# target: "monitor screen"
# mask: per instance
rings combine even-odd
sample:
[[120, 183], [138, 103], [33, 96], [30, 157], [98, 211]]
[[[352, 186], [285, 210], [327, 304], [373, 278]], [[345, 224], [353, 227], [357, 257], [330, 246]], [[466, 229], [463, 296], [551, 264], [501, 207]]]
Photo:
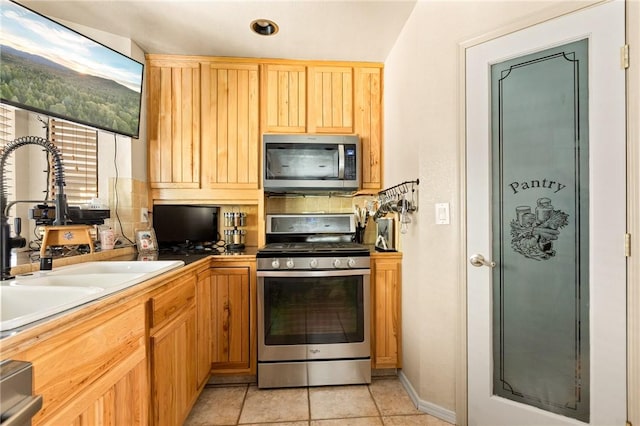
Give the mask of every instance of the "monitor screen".
[[164, 247], [180, 244], [190, 244], [210, 242], [214, 243], [219, 240], [218, 227], [218, 214], [219, 208], [211, 205], [171, 205], [159, 204], [154, 206], [152, 211], [153, 223], [153, 227], [155, 231], [159, 246]]
[[143, 64], [132, 59], [23, 6], [7, 0], [0, 0], [1, 23], [0, 28], [0, 100], [13, 106], [120, 134], [137, 138], [139, 134], [142, 94]]

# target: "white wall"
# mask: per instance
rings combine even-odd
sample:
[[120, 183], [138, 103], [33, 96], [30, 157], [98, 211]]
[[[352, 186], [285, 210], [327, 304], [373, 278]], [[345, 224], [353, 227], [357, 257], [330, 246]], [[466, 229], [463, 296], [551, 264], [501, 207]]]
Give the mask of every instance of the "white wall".
[[[108, 186], [110, 177], [116, 177], [116, 167], [119, 178], [131, 178], [147, 182], [146, 145], [146, 108], [144, 84], [143, 85], [143, 94], [142, 115], [140, 125], [140, 137], [136, 139], [105, 132], [99, 131], [98, 147], [99, 153], [99, 190], [100, 198], [106, 202], [108, 201]], [[145, 60], [144, 52], [130, 39], [77, 24], [63, 21], [64, 24], [86, 36], [144, 64]]]
[[[460, 257], [461, 226], [464, 212], [460, 212], [459, 194], [461, 189], [458, 146], [459, 142], [459, 85], [460, 79], [459, 44], [507, 26], [518, 27], [518, 22], [532, 15], [550, 17], [582, 7], [589, 2], [569, 1], [419, 1], [385, 63], [385, 154], [384, 174], [386, 186], [409, 179], [420, 178], [420, 207], [407, 234], [401, 238], [404, 255], [402, 299], [403, 319], [403, 373], [417, 394], [421, 408], [452, 420], [457, 410], [464, 417], [465, 407], [456, 408], [456, 377], [458, 349], [458, 316], [461, 309], [458, 292], [466, 259]], [[447, 202], [451, 205], [451, 225], [435, 225], [434, 203]], [[471, 205], [468, 214], [473, 214]]]

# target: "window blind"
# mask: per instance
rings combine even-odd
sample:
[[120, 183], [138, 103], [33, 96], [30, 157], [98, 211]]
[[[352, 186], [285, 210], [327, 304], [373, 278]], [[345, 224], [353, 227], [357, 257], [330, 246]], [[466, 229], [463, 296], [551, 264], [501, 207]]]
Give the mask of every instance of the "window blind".
[[10, 107], [0, 103], [0, 146], [3, 147], [14, 139], [14, 109]]
[[[66, 121], [55, 119], [49, 119], [49, 138], [61, 152], [64, 169], [66, 186], [64, 190], [66, 195], [68, 204], [75, 205], [88, 203], [98, 195], [98, 149], [97, 140], [98, 134], [96, 130]], [[55, 187], [52, 172], [51, 191], [55, 195]]]
[[[15, 118], [15, 110], [11, 107], [0, 103], [0, 148], [2, 148], [8, 143], [15, 139], [15, 132], [14, 128]], [[8, 189], [11, 189], [15, 177], [14, 166], [12, 158], [8, 158], [5, 169], [5, 177]]]

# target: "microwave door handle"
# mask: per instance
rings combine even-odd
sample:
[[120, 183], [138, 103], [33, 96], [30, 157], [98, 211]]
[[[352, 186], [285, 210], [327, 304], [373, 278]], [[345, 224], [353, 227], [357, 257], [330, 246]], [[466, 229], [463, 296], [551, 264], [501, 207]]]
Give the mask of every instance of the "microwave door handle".
[[342, 180], [344, 179], [345, 173], [345, 159], [344, 144], [339, 144], [338, 147], [339, 162], [338, 169], [338, 178]]

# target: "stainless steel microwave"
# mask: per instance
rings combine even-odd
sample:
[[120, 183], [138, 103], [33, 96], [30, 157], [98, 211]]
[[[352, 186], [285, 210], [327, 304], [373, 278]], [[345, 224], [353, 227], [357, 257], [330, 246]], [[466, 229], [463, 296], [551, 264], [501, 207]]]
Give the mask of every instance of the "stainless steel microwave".
[[275, 192], [325, 190], [332, 191], [356, 191], [360, 188], [361, 176], [361, 146], [359, 137], [355, 135], [322, 135], [300, 134], [264, 134], [263, 139], [263, 168], [264, 172], [263, 183], [265, 191]]

